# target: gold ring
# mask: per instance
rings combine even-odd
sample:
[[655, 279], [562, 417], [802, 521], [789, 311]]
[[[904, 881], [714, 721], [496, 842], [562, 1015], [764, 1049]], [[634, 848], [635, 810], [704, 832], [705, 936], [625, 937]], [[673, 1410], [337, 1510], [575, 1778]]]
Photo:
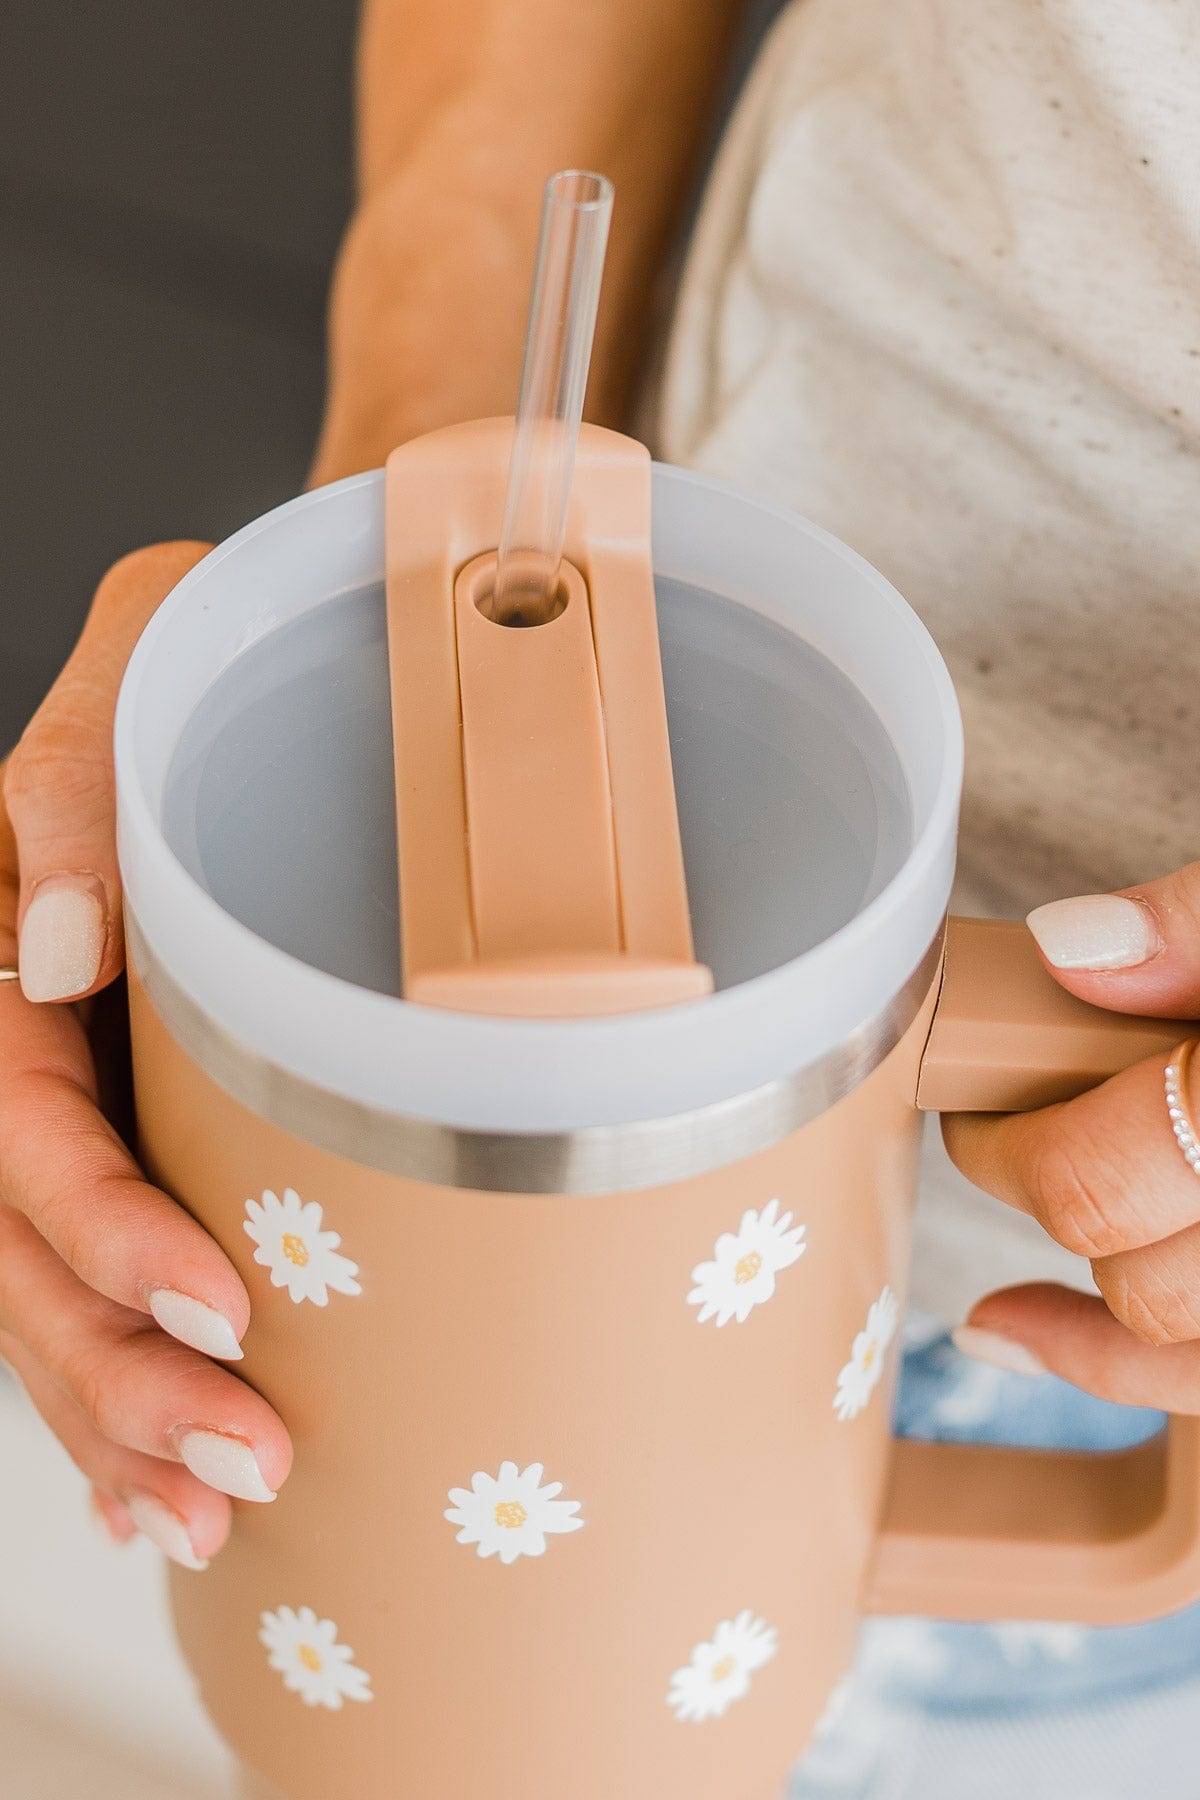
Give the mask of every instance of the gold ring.
[[1182, 1153], [1192, 1170], [1200, 1175], [1200, 1137], [1190, 1113], [1187, 1097], [1187, 1074], [1197, 1040], [1189, 1039], [1182, 1042], [1172, 1053], [1165, 1071], [1165, 1089], [1168, 1112], [1174, 1135]]

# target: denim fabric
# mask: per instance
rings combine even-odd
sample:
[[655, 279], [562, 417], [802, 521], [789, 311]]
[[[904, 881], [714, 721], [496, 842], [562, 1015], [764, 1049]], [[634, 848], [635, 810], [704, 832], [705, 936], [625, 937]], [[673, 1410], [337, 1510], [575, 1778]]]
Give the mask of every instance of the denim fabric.
[[[1077, 1800], [1150, 1793], [1145, 1757], [1160, 1754], [1173, 1770], [1193, 1743], [1196, 1773], [1177, 1791], [1200, 1799], [1200, 1605], [1147, 1625], [1094, 1629], [1069, 1624], [1003, 1623], [971, 1627], [916, 1619], [873, 1621], [866, 1626], [856, 1667], [833, 1700], [812, 1748], [795, 1773], [790, 1800], [930, 1800], [936, 1795], [1012, 1795], [1014, 1800]], [[1052, 1377], [1030, 1380], [962, 1357], [942, 1331], [920, 1319], [909, 1318], [895, 1418], [898, 1433], [916, 1438], [1099, 1450], [1124, 1448], [1156, 1433], [1162, 1415], [1101, 1402]], [[1120, 1772], [1121, 1745], [1131, 1748], [1144, 1731], [1150, 1748], [1138, 1750], [1140, 1775]], [[1083, 1746], [1102, 1759], [1084, 1788], [1073, 1784]], [[1098, 1749], [1111, 1735], [1114, 1754]]]

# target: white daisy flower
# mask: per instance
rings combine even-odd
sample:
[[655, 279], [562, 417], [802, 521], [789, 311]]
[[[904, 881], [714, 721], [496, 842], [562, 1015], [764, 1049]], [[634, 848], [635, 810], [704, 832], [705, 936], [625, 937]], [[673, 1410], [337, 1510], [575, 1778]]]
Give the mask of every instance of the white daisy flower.
[[845, 1421], [857, 1417], [866, 1406], [881, 1376], [887, 1350], [896, 1332], [899, 1316], [898, 1303], [890, 1287], [885, 1286], [877, 1300], [871, 1305], [865, 1327], [854, 1339], [850, 1359], [839, 1373], [837, 1389], [833, 1403], [839, 1419]]
[[346, 1699], [364, 1702], [371, 1701], [370, 1676], [354, 1664], [352, 1648], [338, 1642], [338, 1629], [332, 1620], [319, 1620], [312, 1608], [302, 1607], [297, 1611], [282, 1605], [276, 1612], [262, 1612], [259, 1639], [268, 1652], [268, 1665], [281, 1674], [286, 1689], [298, 1694], [306, 1705], [338, 1710]]
[[696, 1320], [703, 1324], [715, 1315], [718, 1327], [734, 1318], [742, 1324], [755, 1306], [770, 1299], [775, 1291], [777, 1274], [797, 1261], [805, 1252], [805, 1227], [791, 1227], [793, 1215], [790, 1211], [779, 1216], [780, 1200], [772, 1198], [760, 1213], [750, 1208], [743, 1214], [737, 1233], [723, 1233], [715, 1243], [713, 1260], [699, 1264], [691, 1273], [695, 1286], [687, 1296], [688, 1304], [700, 1307]]
[[263, 1192], [262, 1201], [246, 1200], [244, 1229], [257, 1246], [253, 1260], [268, 1269], [273, 1287], [286, 1287], [293, 1302], [308, 1300], [319, 1306], [327, 1305], [329, 1290], [354, 1297], [363, 1292], [356, 1278], [359, 1266], [337, 1251], [341, 1240], [336, 1232], [322, 1230], [322, 1206], [314, 1201], [304, 1204], [294, 1190], [286, 1188], [282, 1201], [270, 1190]]
[[519, 1472], [514, 1461], [504, 1461], [496, 1478], [482, 1471], [473, 1474], [470, 1489], [454, 1488], [448, 1494], [454, 1505], [443, 1514], [448, 1521], [460, 1527], [456, 1541], [466, 1545], [475, 1544], [480, 1558], [498, 1554], [502, 1564], [510, 1564], [522, 1556], [539, 1556], [545, 1552], [547, 1535], [575, 1532], [585, 1524], [577, 1515], [582, 1503], [557, 1499], [564, 1484], [556, 1482], [541, 1486], [544, 1466], [537, 1462]]
[[666, 1702], [679, 1720], [698, 1722], [723, 1715], [733, 1702], [742, 1698], [751, 1690], [751, 1675], [775, 1657], [777, 1646], [777, 1632], [746, 1608], [734, 1620], [718, 1623], [711, 1639], [694, 1646], [689, 1663], [672, 1674]]

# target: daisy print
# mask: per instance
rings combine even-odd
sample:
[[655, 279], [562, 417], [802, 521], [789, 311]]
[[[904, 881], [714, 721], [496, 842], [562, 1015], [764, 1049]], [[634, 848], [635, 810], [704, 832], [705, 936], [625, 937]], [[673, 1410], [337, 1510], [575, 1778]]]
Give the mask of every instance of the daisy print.
[[454, 1488], [447, 1495], [453, 1504], [443, 1516], [458, 1527], [457, 1543], [476, 1546], [477, 1555], [484, 1558], [498, 1554], [501, 1564], [510, 1564], [523, 1556], [540, 1556], [545, 1552], [547, 1536], [577, 1531], [583, 1527], [579, 1501], [559, 1499], [563, 1484], [557, 1481], [542, 1486], [543, 1465], [535, 1462], [519, 1472], [515, 1462], [504, 1461], [496, 1477], [481, 1471], [472, 1476], [470, 1489]]
[[698, 1306], [697, 1322], [702, 1324], [715, 1317], [718, 1327], [734, 1319], [739, 1323], [745, 1322], [754, 1307], [769, 1300], [775, 1293], [777, 1274], [797, 1261], [805, 1253], [805, 1227], [792, 1225], [792, 1212], [779, 1213], [780, 1201], [773, 1197], [760, 1212], [750, 1208], [743, 1214], [737, 1233], [723, 1233], [716, 1241], [712, 1260], [699, 1264], [691, 1273], [695, 1285], [687, 1297], [689, 1305]]
[[259, 1639], [268, 1652], [268, 1665], [282, 1676], [285, 1688], [299, 1695], [304, 1704], [338, 1710], [347, 1699], [363, 1702], [371, 1701], [370, 1676], [354, 1664], [352, 1648], [338, 1642], [338, 1629], [332, 1620], [319, 1620], [312, 1608], [282, 1606], [274, 1612], [262, 1612]]
[[710, 1640], [695, 1645], [689, 1662], [672, 1674], [666, 1702], [680, 1721], [700, 1722], [722, 1716], [731, 1704], [749, 1694], [752, 1676], [775, 1656], [777, 1647], [777, 1632], [746, 1608], [733, 1619], [718, 1624]]
[[885, 1286], [879, 1297], [870, 1307], [865, 1327], [855, 1337], [849, 1360], [840, 1371], [833, 1404], [839, 1420], [846, 1421], [857, 1417], [867, 1405], [880, 1379], [887, 1351], [895, 1334], [899, 1319], [898, 1303], [890, 1287]]
[[254, 1261], [269, 1270], [272, 1286], [286, 1287], [293, 1302], [309, 1301], [321, 1307], [327, 1304], [329, 1290], [349, 1296], [361, 1295], [357, 1265], [337, 1250], [341, 1240], [338, 1233], [322, 1229], [323, 1208], [315, 1200], [304, 1204], [296, 1192], [287, 1187], [281, 1201], [273, 1191], [264, 1191], [261, 1202], [251, 1199], [245, 1203], [244, 1229], [255, 1243]]

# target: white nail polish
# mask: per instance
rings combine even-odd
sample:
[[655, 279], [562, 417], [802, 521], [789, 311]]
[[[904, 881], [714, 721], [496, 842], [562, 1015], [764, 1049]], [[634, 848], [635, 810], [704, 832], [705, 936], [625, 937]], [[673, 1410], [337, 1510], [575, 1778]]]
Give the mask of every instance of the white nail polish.
[[232, 1324], [222, 1312], [183, 1293], [167, 1288], [158, 1288], [149, 1293], [147, 1300], [152, 1315], [161, 1328], [179, 1341], [211, 1357], [224, 1360], [241, 1360], [243, 1353]]
[[953, 1331], [952, 1340], [956, 1348], [965, 1355], [1012, 1373], [1033, 1377], [1042, 1376], [1048, 1373], [1045, 1364], [1029, 1349], [1013, 1340], [984, 1329], [963, 1325]]
[[107, 934], [103, 890], [97, 878], [90, 875], [55, 875], [44, 878], [35, 889], [21, 925], [18, 962], [22, 990], [28, 999], [41, 1002], [66, 999], [89, 990], [98, 975]]
[[109, 1515], [100, 1503], [96, 1492], [93, 1488], [90, 1498], [90, 1515], [98, 1530], [111, 1545], [122, 1548], [128, 1540], [117, 1532]]
[[186, 1467], [205, 1484], [234, 1498], [264, 1503], [275, 1500], [277, 1494], [266, 1484], [252, 1449], [241, 1440], [209, 1430], [191, 1428], [183, 1431], [176, 1441], [179, 1454]]
[[154, 1495], [139, 1491], [126, 1496], [124, 1502], [138, 1530], [172, 1560], [191, 1571], [202, 1571], [208, 1567], [208, 1560], [196, 1556], [185, 1523], [181, 1516]]
[[1100, 894], [1075, 897], [1049, 903], [1030, 912], [1026, 922], [1044, 956], [1056, 968], [1067, 970], [1119, 970], [1143, 964], [1159, 947], [1159, 938], [1152, 917], [1145, 907], [1130, 899], [1116, 895]]

